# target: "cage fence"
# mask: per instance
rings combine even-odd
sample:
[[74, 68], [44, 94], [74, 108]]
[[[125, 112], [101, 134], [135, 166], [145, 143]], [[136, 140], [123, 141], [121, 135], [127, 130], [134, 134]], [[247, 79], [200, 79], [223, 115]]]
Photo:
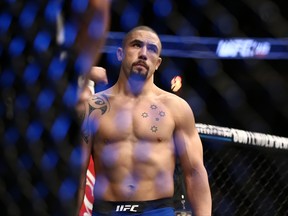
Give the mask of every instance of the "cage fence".
[[[73, 73], [73, 59], [60, 60], [60, 52], [63, 47], [58, 46], [56, 40], [56, 14], [52, 11], [61, 6], [55, 1], [5, 1], [1, 2], [0, 25], [1, 80], [0, 123], [1, 142], [0, 161], [0, 201], [1, 215], [72, 215], [75, 208], [75, 195], [78, 178], [79, 159], [78, 138], [78, 123], [71, 109], [74, 103], [74, 99], [77, 82], [77, 73]], [[281, 216], [288, 215], [288, 171], [287, 142], [286, 138], [265, 137], [264, 141], [257, 143], [258, 138], [239, 140], [234, 140], [237, 136], [218, 134], [211, 136], [214, 132], [204, 133], [200, 131], [204, 147], [205, 165], [208, 171], [213, 201], [213, 215], [220, 216]], [[181, 56], [186, 58], [200, 56], [194, 52], [187, 52], [188, 47], [177, 47], [177, 41], [168, 41], [172, 37], [167, 37], [166, 45], [171, 50], [164, 50], [167, 56]], [[287, 50], [286, 41], [278, 40], [271, 40], [271, 50], [281, 47], [280, 52], [271, 52], [266, 55], [273, 59], [281, 57], [287, 59]], [[183, 205], [189, 210], [188, 202], [183, 202], [182, 196], [182, 186], [177, 185], [176, 191], [178, 192], [176, 206], [181, 212]], [[215, 50], [219, 42], [214, 40], [208, 54], [201, 57], [219, 58]], [[107, 46], [112, 43], [111, 47], [106, 47], [106, 52], [114, 51], [114, 44], [108, 38]], [[176, 179], [181, 182], [181, 172]], [[207, 126], [198, 125], [200, 129]], [[116, 37], [112, 31], [110, 36]], [[185, 37], [181, 39], [192, 39]]]
[[[197, 124], [198, 129], [203, 142], [204, 152], [204, 161], [208, 172], [213, 203], [213, 215], [218, 216], [283, 216], [288, 214], [288, 172], [287, 168], [288, 164], [288, 139], [283, 137], [279, 137], [251, 132], [209, 125]], [[185, 195], [182, 183], [179, 177], [174, 180], [181, 182], [178, 186], [178, 191], [175, 195], [176, 203], [179, 212], [184, 209], [181, 203], [179, 190]], [[242, 138], [236, 138], [236, 134], [242, 134]], [[185, 210], [190, 209], [186, 202]], [[181, 177], [181, 169], [177, 174]], [[186, 215], [184, 210], [182, 215]]]

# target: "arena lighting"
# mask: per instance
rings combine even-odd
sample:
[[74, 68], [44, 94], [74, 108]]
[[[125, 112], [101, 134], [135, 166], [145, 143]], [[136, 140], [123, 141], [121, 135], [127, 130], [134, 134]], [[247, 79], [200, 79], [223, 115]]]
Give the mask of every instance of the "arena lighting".
[[[161, 55], [163, 56], [201, 59], [205, 58], [216, 59], [218, 58], [223, 59], [288, 59], [288, 38], [281, 38], [277, 39], [273, 38], [217, 38], [185, 36], [159, 35], [162, 42], [163, 48]], [[106, 44], [103, 50], [104, 53], [115, 53], [118, 46], [121, 46], [122, 39], [125, 33], [121, 32], [108, 32]]]
[[173, 92], [177, 92], [182, 86], [182, 80], [181, 76], [176, 76], [172, 78], [171, 83], [171, 89]]

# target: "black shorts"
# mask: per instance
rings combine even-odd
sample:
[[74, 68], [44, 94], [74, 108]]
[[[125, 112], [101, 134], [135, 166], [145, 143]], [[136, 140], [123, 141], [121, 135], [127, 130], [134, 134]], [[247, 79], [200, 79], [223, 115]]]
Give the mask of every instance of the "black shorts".
[[93, 208], [92, 213], [93, 216], [106, 216], [110, 215], [113, 216], [134, 215], [153, 216], [153, 215], [158, 216], [158, 215], [165, 216], [174, 216], [174, 212], [173, 199], [171, 198], [164, 198], [162, 199], [153, 200], [145, 201], [133, 201], [117, 202], [98, 200], [94, 200]]

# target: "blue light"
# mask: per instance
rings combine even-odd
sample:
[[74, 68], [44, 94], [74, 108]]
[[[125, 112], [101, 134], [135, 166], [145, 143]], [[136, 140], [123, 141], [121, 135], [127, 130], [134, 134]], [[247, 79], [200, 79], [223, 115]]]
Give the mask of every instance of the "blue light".
[[81, 13], [85, 12], [85, 11], [87, 8], [88, 4], [88, 0], [72, 0], [72, 7], [74, 11]]
[[232, 138], [226, 137], [222, 137], [214, 135], [212, 135], [200, 134], [200, 136], [199, 134], [200, 138], [205, 138], [215, 140], [219, 140], [225, 142], [231, 142], [232, 140]]
[[43, 126], [38, 122], [31, 122], [26, 131], [26, 136], [29, 141], [30, 142], [34, 142], [39, 140], [40, 139], [43, 132]]
[[45, 52], [48, 48], [50, 44], [51, 38], [51, 36], [46, 32], [39, 32], [35, 38], [34, 43], [34, 47], [36, 51], [41, 52]]
[[61, 115], [63, 116], [61, 116], [57, 118], [52, 126], [51, 131], [52, 136], [55, 140], [60, 141], [64, 139], [67, 133], [69, 128], [70, 128], [70, 121], [69, 117], [65, 116]]
[[137, 12], [134, 8], [130, 7], [126, 7], [122, 14], [121, 19], [121, 24], [124, 29], [130, 29], [137, 25], [139, 18], [139, 12]]
[[104, 28], [103, 21], [102, 17], [96, 15], [96, 17], [95, 15], [89, 25], [88, 30], [89, 36], [92, 38], [97, 39], [101, 37], [102, 37], [103, 34], [105, 29]]
[[65, 46], [69, 47], [73, 45], [75, 41], [77, 34], [77, 27], [76, 29], [75, 25], [72, 24], [68, 22], [66, 24], [65, 22], [64, 29], [64, 42]]
[[10, 70], [5, 70], [1, 73], [0, 74], [0, 83], [2, 87], [11, 87], [13, 85], [15, 78], [15, 74]]
[[109, 65], [120, 66], [121, 62], [120, 64], [120, 60], [119, 62], [118, 60], [115, 53], [117, 52], [113, 53], [108, 53], [107, 56], [107, 61]]
[[92, 62], [93, 62], [90, 55], [85, 54], [87, 53], [81, 53], [83, 54], [79, 55], [74, 65], [75, 69], [77, 75], [81, 75], [85, 74], [90, 71], [90, 70], [92, 66]]
[[60, 79], [62, 76], [66, 67], [66, 61], [62, 61], [58, 58], [60, 57], [54, 57], [49, 66], [48, 72], [48, 76], [50, 79], [55, 81]]
[[23, 28], [27, 28], [31, 26], [35, 20], [36, 15], [38, 8], [34, 5], [30, 3], [28, 3], [24, 8], [21, 13], [19, 19], [19, 21], [21, 25]]
[[6, 13], [1, 13], [0, 16], [0, 32], [1, 34], [6, 33], [11, 23], [12, 18], [10, 14]]
[[29, 64], [26, 68], [24, 72], [23, 78], [26, 83], [27, 84], [31, 84], [35, 83], [36, 80], [37, 82], [40, 72], [40, 68], [37, 64], [33, 63], [31, 64]]
[[45, 18], [48, 22], [55, 23], [57, 19], [57, 17], [60, 13], [62, 5], [61, 6], [61, 1], [50, 0], [46, 7], [45, 12]]
[[153, 7], [154, 11], [155, 14], [162, 17], [166, 17], [171, 13], [172, 9], [172, 4], [170, 0], [156, 0], [154, 3]]
[[23, 38], [19, 37], [15, 37], [15, 39], [14, 37], [10, 43], [9, 49], [9, 53], [13, 56], [17, 56], [21, 54], [23, 51], [25, 47], [25, 40]]
[[65, 180], [60, 187], [59, 192], [59, 196], [61, 200], [66, 201], [64, 200], [69, 200], [75, 197], [76, 189], [77, 191], [77, 186], [76, 182], [68, 178], [68, 179]]
[[88, 122], [88, 126], [86, 126], [90, 129], [91, 133], [96, 133], [99, 128], [99, 121], [98, 121], [94, 119], [95, 120], [90, 119]]
[[76, 104], [77, 100], [77, 92], [78, 88], [76, 84], [74, 85], [68, 85], [64, 94], [63, 99], [64, 103], [69, 107], [73, 107]]
[[55, 98], [55, 94], [54, 91], [53, 91], [49, 89], [45, 89], [41, 91], [38, 97], [37, 103], [37, 107], [41, 110], [44, 111], [48, 110], [51, 106]]
[[58, 155], [54, 152], [54, 151], [50, 150], [48, 151], [43, 155], [41, 163], [42, 168], [44, 168], [44, 170], [49, 170], [53, 169], [56, 165], [59, 159]]

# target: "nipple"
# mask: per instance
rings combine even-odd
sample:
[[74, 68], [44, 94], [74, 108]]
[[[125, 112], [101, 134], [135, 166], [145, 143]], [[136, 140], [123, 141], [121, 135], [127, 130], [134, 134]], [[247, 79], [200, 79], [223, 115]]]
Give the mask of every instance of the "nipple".
[[128, 186], [130, 190], [135, 190], [135, 186], [131, 184], [129, 185]]

